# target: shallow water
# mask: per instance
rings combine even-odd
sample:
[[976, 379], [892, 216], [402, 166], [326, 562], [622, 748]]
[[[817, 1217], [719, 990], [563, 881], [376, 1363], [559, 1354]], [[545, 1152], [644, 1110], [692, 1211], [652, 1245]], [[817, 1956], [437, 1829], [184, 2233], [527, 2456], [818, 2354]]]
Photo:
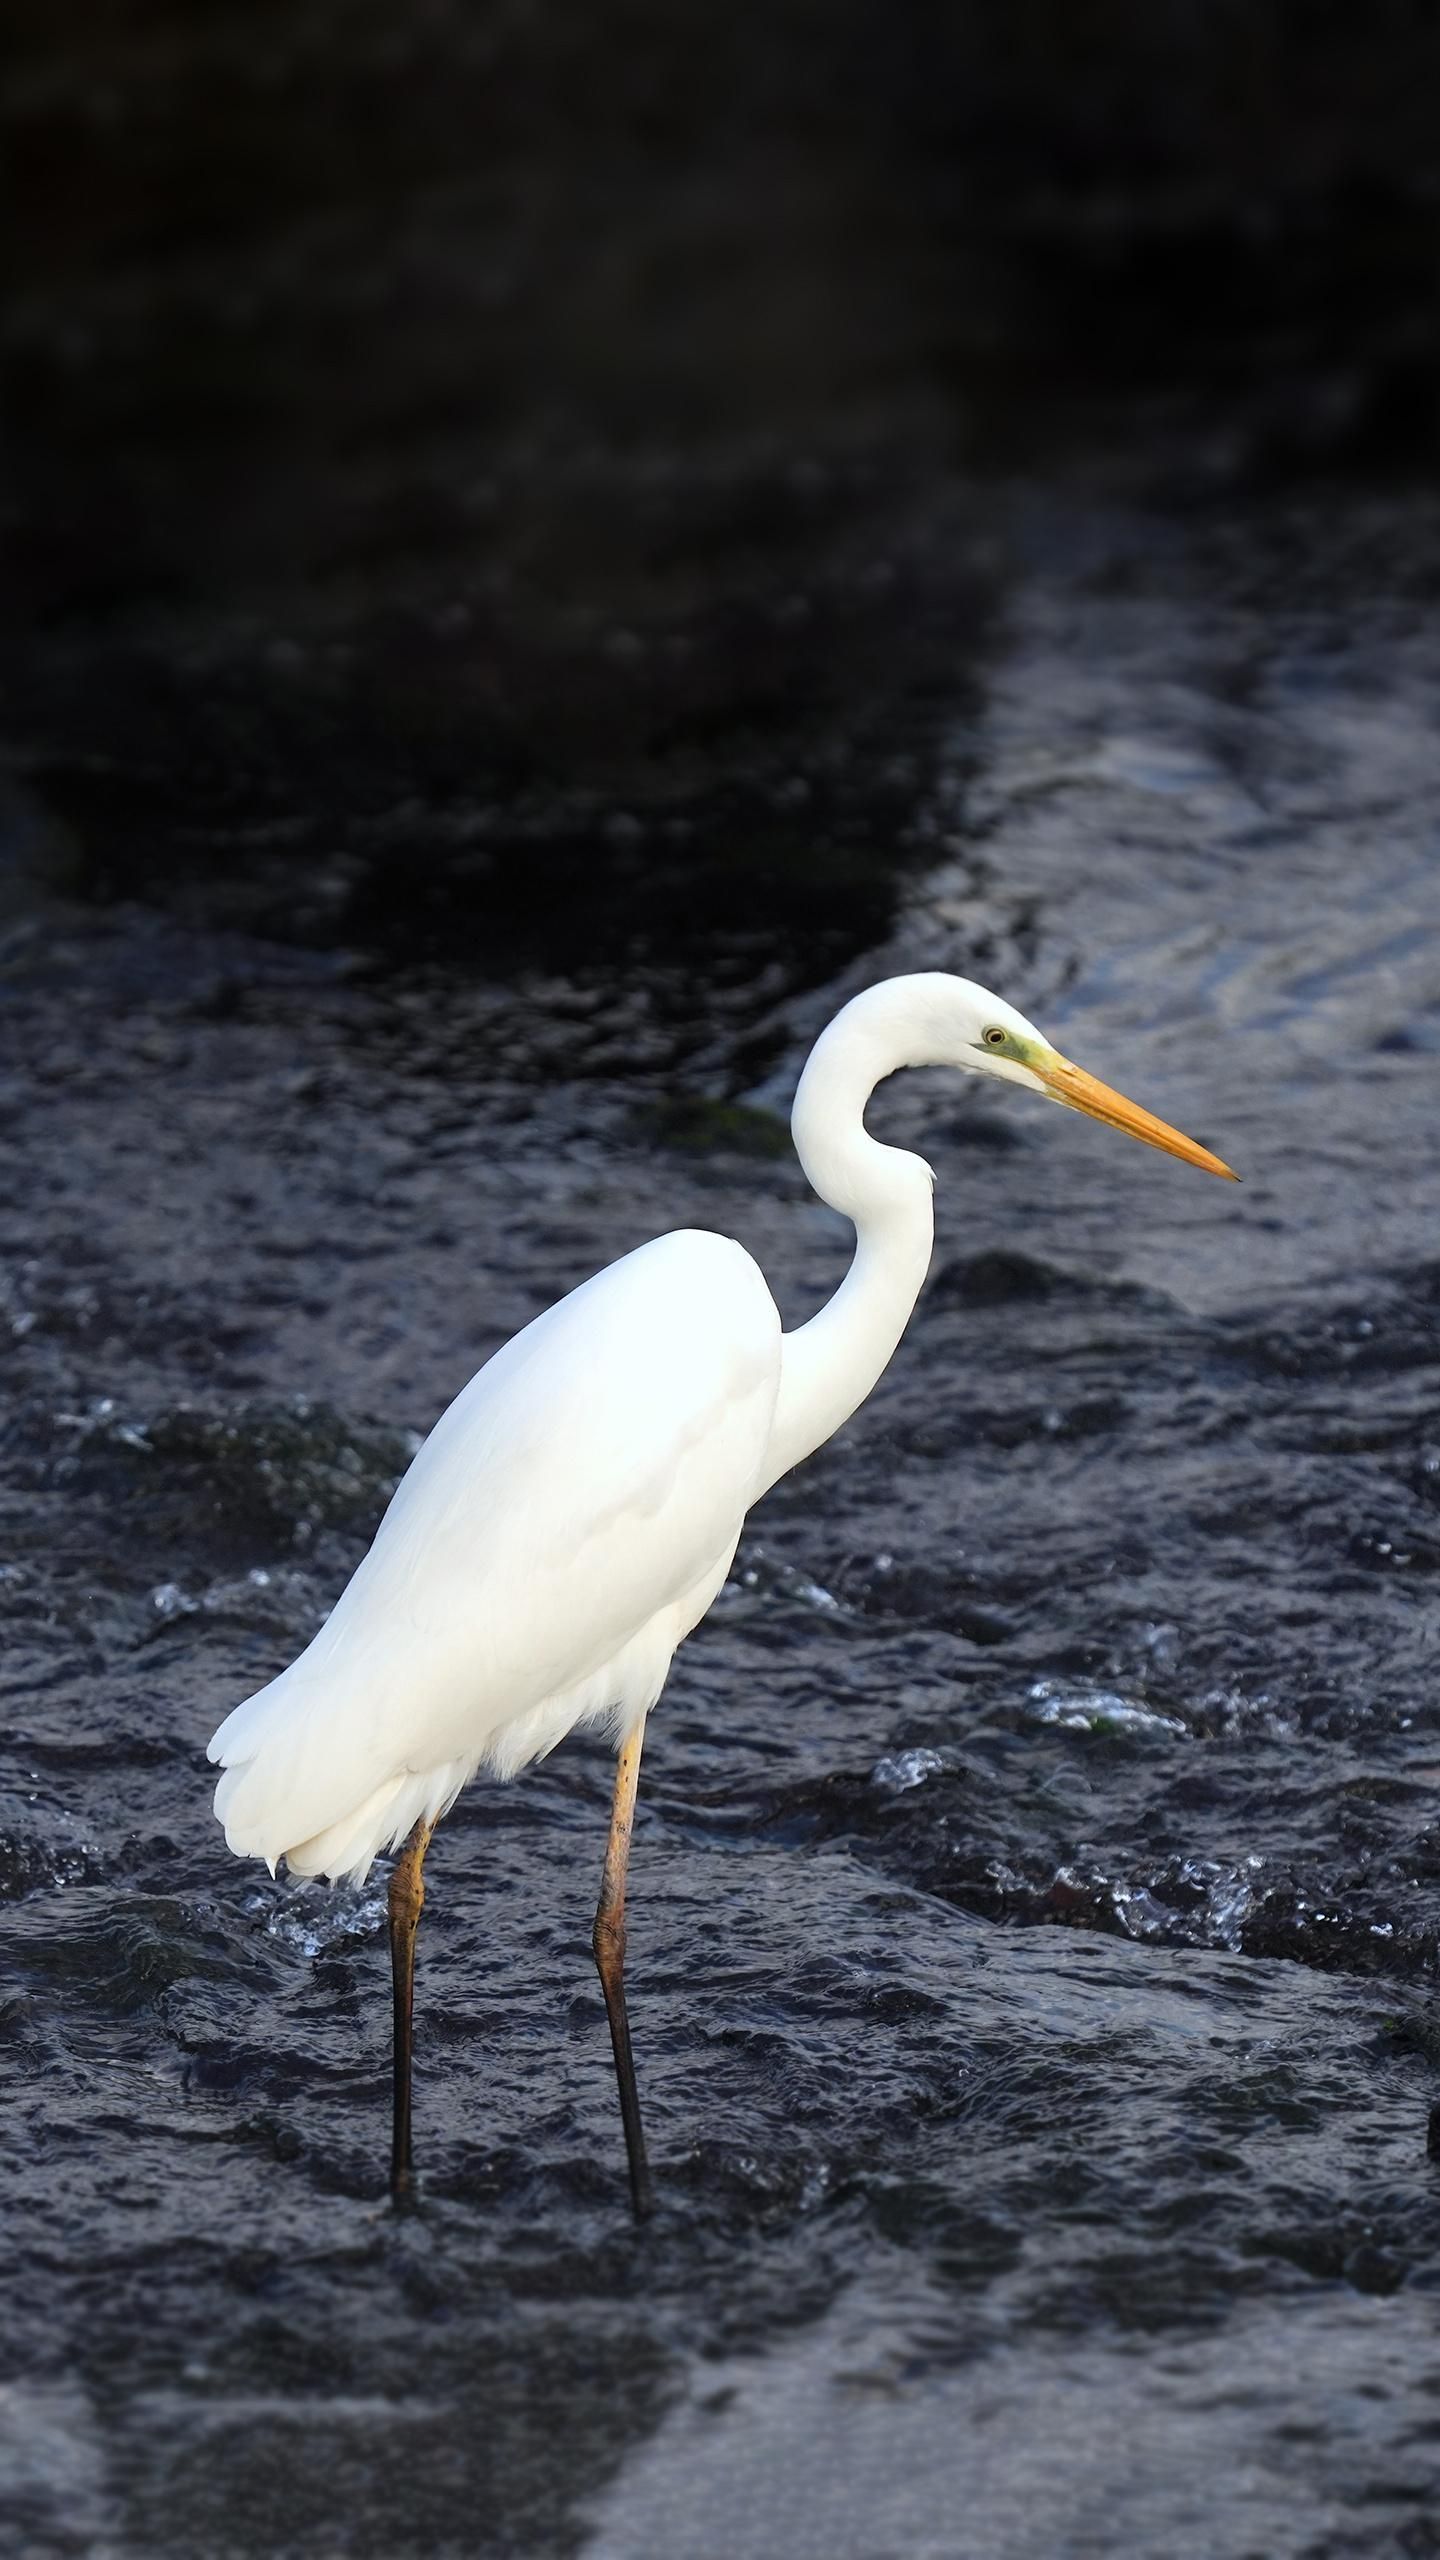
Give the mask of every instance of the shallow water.
[[[382, 970], [176, 905], [29, 903], [7, 930], [5, 1273], [13, 1387], [3, 1464], [6, 2253], [15, 2290], [1, 2412], [17, 2551], [673, 2554], [1328, 2555], [1430, 2550], [1440, 2471], [1440, 2173], [1425, 2136], [1440, 2083], [1440, 1712], [1432, 1672], [1440, 1530], [1440, 1261], [1431, 1176], [1440, 964], [1435, 517], [1354, 497], [1175, 518], [1095, 481], [989, 491], [996, 618], [909, 781], [914, 848], [848, 953], [746, 977], [718, 1018], [688, 972], [476, 976], [423, 953]], [[302, 1646], [353, 1564], [411, 1446], [480, 1357], [549, 1298], [663, 1223], [714, 1224], [757, 1250], [792, 1321], [839, 1276], [845, 1236], [773, 1141], [807, 1038], [851, 985], [911, 964], [974, 966], [1095, 1070], [1222, 1150], [1246, 1178], [1234, 1193], [1071, 1117], [936, 1075], [896, 1081], [872, 1117], [937, 1167], [937, 1265], [905, 1345], [866, 1413], [757, 1513], [722, 1601], [680, 1658], [647, 1746], [631, 1916], [632, 2009], [662, 2209], [634, 2234], [588, 1932], [609, 1781], [602, 1753], [574, 1743], [513, 1790], [472, 1789], [438, 1838], [420, 1959], [418, 2211], [387, 2211], [383, 1877], [356, 1893], [290, 1889], [229, 1860], [209, 1815], [203, 1743], [226, 1706]]]

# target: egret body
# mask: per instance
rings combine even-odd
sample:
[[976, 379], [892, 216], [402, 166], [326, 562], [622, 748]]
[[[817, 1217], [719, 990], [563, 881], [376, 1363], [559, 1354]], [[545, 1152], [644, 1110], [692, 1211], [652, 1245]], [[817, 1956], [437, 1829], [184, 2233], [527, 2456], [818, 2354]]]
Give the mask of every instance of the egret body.
[[620, 1752], [594, 1945], [611, 2027], [635, 2210], [651, 2199], [623, 1990], [625, 1884], [642, 1734], [676, 1649], [722, 1588], [749, 1508], [776, 1480], [828, 1439], [868, 1396], [899, 1343], [932, 1257], [932, 1173], [919, 1157], [870, 1138], [863, 1117], [874, 1086], [901, 1067], [942, 1065], [999, 1078], [1084, 1111], [1212, 1173], [1230, 1175], [1219, 1159], [1065, 1061], [1013, 1006], [960, 977], [931, 972], [884, 981], [852, 999], [818, 1040], [800, 1080], [791, 1123], [801, 1164], [818, 1194], [855, 1225], [855, 1255], [840, 1289], [810, 1321], [786, 1334], [761, 1269], [736, 1240], [686, 1229], [639, 1246], [539, 1316], [494, 1355], [441, 1417], [399, 1485], [371, 1547], [321, 1630], [294, 1663], [225, 1718], [209, 1748], [223, 1768], [214, 1804], [232, 1850], [304, 1876], [363, 1879], [377, 1853], [406, 1844], [391, 1878], [389, 1912], [395, 2005], [394, 2192], [411, 2182], [410, 2059], [413, 1964], [425, 1852], [435, 1825], [476, 1772], [509, 1779], [580, 1725], [608, 1724]]

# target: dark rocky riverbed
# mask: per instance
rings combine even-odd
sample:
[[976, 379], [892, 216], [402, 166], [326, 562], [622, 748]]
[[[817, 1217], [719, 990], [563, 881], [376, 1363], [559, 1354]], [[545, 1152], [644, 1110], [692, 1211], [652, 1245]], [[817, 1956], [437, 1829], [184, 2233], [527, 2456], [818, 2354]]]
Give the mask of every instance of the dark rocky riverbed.
[[[651, 93], [697, 99], [716, 69], [635, 46], [608, 68], [564, 204], [539, 181], [590, 95], [584, 30], [509, 17], [511, 119], [486, 124], [467, 13], [350, 10], [224, 26], [31, 27], [9, 117], [25, 150], [85, 142], [112, 226], [44, 225], [7, 319], [12, 572], [1, 634], [10, 792], [0, 816], [1, 1863], [6, 2269], [0, 2542], [18, 2555], [729, 2560], [1412, 2560], [1440, 2549], [1440, 1832], [1440, 1253], [1434, 1171], [1440, 1008], [1440, 508], [1417, 462], [1436, 377], [1403, 295], [1409, 161], [1380, 151], [1374, 90], [1338, 85], [1269, 234], [1260, 111], [1224, 184], [1193, 147], [1194, 93], [1166, 88], [1172, 166], [1057, 178], [993, 60], [969, 201], [946, 198], [936, 84], [984, 69], [942, 45], [876, 98], [868, 159], [834, 121], [871, 81], [858, 11], [779, 182], [759, 79], [659, 147]], [[610, 1764], [575, 1742], [513, 1789], [471, 1789], [437, 1838], [420, 1956], [417, 2211], [388, 2210], [385, 1888], [295, 1890], [227, 1857], [203, 1747], [223, 1711], [303, 1646], [355, 1563], [418, 1436], [482, 1358], [548, 1300], [648, 1234], [689, 1222], [740, 1235], [797, 1321], [840, 1276], [845, 1233], [805, 1192], [783, 1124], [806, 1043], [853, 986], [913, 965], [965, 969], [1020, 1003], [1075, 1057], [1226, 1155], [1235, 1192], [1074, 1118], [957, 1078], [897, 1079], [871, 1117], [937, 1168], [937, 1262], [906, 1343], [865, 1414], [764, 1505], [650, 1727], [632, 1888], [631, 1999], [661, 2210], [635, 2235], [589, 1938]], [[1067, 53], [1070, 111], [1098, 155], [1130, 110]], [[1292, 242], [1336, 240], [1355, 163], [1371, 190], [1322, 296]], [[637, 132], [678, 227], [668, 256], [632, 202]], [[1082, 364], [1059, 321], [1071, 290], [1095, 323]], [[1168, 321], [1161, 277], [1209, 279]]]

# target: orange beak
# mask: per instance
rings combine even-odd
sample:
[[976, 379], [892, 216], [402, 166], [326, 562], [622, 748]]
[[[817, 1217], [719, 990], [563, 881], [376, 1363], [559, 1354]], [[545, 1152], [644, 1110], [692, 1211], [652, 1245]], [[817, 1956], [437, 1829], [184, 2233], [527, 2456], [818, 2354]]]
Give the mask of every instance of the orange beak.
[[1027, 1061], [1053, 1098], [1189, 1164], [1231, 1181], [1240, 1179], [1221, 1159], [1052, 1051], [1046, 1058]]

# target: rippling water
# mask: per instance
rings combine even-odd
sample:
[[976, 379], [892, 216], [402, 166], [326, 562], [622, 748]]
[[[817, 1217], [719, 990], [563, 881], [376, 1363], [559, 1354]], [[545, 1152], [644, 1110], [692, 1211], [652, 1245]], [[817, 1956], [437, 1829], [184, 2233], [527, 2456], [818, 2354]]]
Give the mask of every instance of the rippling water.
[[[1440, 1254], [1433, 1182], [1440, 922], [1434, 515], [1351, 500], [1176, 530], [1158, 513], [1014, 486], [994, 496], [1005, 571], [988, 654], [912, 789], [918, 862], [891, 934], [815, 985], [782, 975], [706, 1018], [702, 985], [636, 981], [376, 972], [152, 909], [44, 906], [7, 940], [5, 1298], [12, 1396], [0, 1479], [9, 2384], [1, 2404], [17, 2551], [801, 2555], [1332, 2555], [1434, 2548], [1440, 2192], [1426, 2127], [1440, 2083], [1440, 1707], [1432, 1677], [1440, 1522]], [[846, 1240], [772, 1141], [808, 1036], [855, 982], [913, 964], [973, 966], [1094, 1069], [1224, 1152], [1246, 1177], [1235, 1194], [1063, 1114], [937, 1075], [897, 1081], [872, 1117], [938, 1169], [937, 1265], [905, 1345], [866, 1413], [757, 1513], [721, 1603], [679, 1660], [647, 1748], [631, 1917], [632, 2008], [662, 2210], [635, 2235], [588, 1936], [609, 1786], [604, 1755], [575, 1743], [513, 1790], [472, 1789], [436, 1841], [419, 1971], [420, 2211], [388, 2211], [384, 1891], [294, 1890], [226, 1857], [202, 1749], [222, 1710], [303, 1645], [355, 1561], [416, 1436], [486, 1352], [550, 1298], [662, 1224], [715, 1224], [757, 1250], [792, 1321], [839, 1277]]]

